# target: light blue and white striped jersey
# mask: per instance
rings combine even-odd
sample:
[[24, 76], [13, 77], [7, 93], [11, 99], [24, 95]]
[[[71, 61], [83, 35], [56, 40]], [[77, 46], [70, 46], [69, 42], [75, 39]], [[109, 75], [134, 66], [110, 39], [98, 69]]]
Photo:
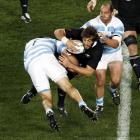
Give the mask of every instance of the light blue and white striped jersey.
[[53, 54], [57, 53], [61, 54], [66, 47], [67, 46], [62, 43], [62, 42], [55, 39], [49, 38], [45, 37], [47, 38], [36, 38], [28, 42], [26, 45], [24, 53], [24, 58], [25, 68], [28, 68], [29, 64], [34, 60], [36, 59], [43, 54], [49, 53]]
[[[112, 18], [109, 24], [107, 25], [106, 25], [101, 21], [100, 16], [98, 16], [95, 18], [90, 20], [84, 24], [81, 28], [87, 28], [89, 26], [94, 26], [92, 27], [96, 28], [97, 32], [100, 32], [106, 34], [107, 37], [112, 38], [114, 36], [116, 36], [123, 37], [124, 31], [124, 26], [122, 22], [116, 17], [112, 16]], [[119, 46], [116, 48], [109, 47], [108, 45], [104, 45], [104, 53], [111, 53], [116, 51], [120, 49], [120, 46]]]

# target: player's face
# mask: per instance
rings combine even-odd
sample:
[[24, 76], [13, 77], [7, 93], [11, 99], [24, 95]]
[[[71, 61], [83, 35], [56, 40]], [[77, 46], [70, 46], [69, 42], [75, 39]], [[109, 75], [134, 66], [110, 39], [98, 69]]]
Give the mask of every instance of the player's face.
[[110, 22], [110, 21], [112, 17], [112, 12], [110, 10], [110, 6], [109, 5], [107, 6], [103, 6], [105, 5], [101, 6], [100, 13], [100, 18], [102, 21], [102, 22], [106, 23]]
[[93, 41], [93, 37], [88, 37], [90, 38], [84, 37], [83, 40], [83, 44], [85, 48], [86, 49], [87, 49], [91, 48], [94, 42]]

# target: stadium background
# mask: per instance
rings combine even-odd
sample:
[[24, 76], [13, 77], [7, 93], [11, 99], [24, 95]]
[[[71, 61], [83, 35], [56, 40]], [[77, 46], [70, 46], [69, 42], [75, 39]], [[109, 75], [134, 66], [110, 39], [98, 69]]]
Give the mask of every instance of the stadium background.
[[[32, 20], [31, 24], [25, 24], [20, 20], [20, 16], [21, 12], [20, 5], [18, 0], [8, 1], [10, 0], [0, 0], [0, 72], [0, 139], [3, 140], [38, 140], [65, 140], [63, 139], [72, 140], [70, 139], [79, 140], [112, 140], [117, 138], [117, 123], [118, 108], [113, 104], [110, 96], [107, 90], [107, 86], [109, 82], [109, 75], [107, 79], [105, 101], [105, 105], [104, 112], [98, 122], [94, 123], [90, 122], [86, 116], [82, 114], [78, 107], [76, 103], [72, 101], [67, 97], [66, 102], [66, 107], [69, 114], [68, 118], [63, 118], [59, 117], [57, 110], [57, 100], [56, 87], [53, 83], [52, 85], [54, 101], [54, 110], [55, 110], [57, 119], [60, 124], [61, 128], [61, 132], [55, 133], [51, 131], [40, 100], [39, 96], [35, 97], [30, 104], [26, 105], [20, 104], [20, 99], [30, 87], [31, 83], [30, 79], [24, 69], [23, 64], [23, 54], [25, 43], [31, 39], [36, 37], [43, 36], [47, 36], [54, 37], [53, 33], [54, 29], [59, 28], [77, 28], [90, 19], [98, 15], [99, 11], [99, 6], [105, 0], [101, 0], [93, 13], [87, 13], [86, 7], [88, 0], [29, 0], [29, 9]], [[131, 116], [130, 135], [130, 139], [135, 140], [140, 140], [140, 116], [140, 107], [139, 109], [140, 101], [140, 92], [136, 88], [136, 80], [133, 75], [132, 84], [132, 95]], [[82, 77], [72, 80], [72, 82], [79, 90], [87, 102], [91, 106], [95, 109], [95, 91], [94, 87], [95, 79], [94, 75], [91, 77]]]

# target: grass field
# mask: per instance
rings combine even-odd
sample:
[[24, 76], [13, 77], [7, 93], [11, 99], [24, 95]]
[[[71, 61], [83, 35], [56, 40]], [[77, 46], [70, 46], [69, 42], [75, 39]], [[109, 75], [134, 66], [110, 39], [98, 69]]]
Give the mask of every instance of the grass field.
[[[93, 13], [88, 13], [86, 9], [86, 5], [88, 1], [82, 0], [29, 0], [30, 6], [30, 14], [32, 18], [32, 22], [29, 24], [25, 24], [20, 21], [20, 11], [21, 11], [18, 0], [9, 1], [9, 0], [0, 1], [0, 16], [1, 20], [0, 25], [0, 140], [65, 140], [63, 139], [72, 140], [113, 140], [117, 139], [118, 109], [112, 102], [111, 98], [108, 93], [107, 88], [107, 84], [106, 85], [105, 105], [104, 112], [98, 122], [94, 123], [90, 122], [86, 116], [80, 111], [76, 103], [71, 100], [67, 97], [66, 101], [66, 105], [69, 116], [66, 118], [60, 118], [56, 108], [57, 100], [56, 87], [53, 83], [52, 85], [54, 101], [54, 110], [55, 110], [57, 119], [60, 124], [61, 128], [61, 132], [57, 133], [52, 132], [49, 126], [39, 97], [34, 98], [30, 104], [26, 105], [20, 104], [20, 99], [30, 87], [31, 83], [30, 79], [28, 75], [25, 71], [23, 65], [23, 54], [25, 43], [31, 39], [36, 37], [43, 36], [47, 36], [54, 37], [53, 33], [54, 29], [63, 27], [64, 28], [80, 27], [85, 22], [98, 14], [99, 10], [99, 6], [103, 0], [100, 0], [99, 4]], [[140, 106], [140, 92], [136, 88], [136, 80], [133, 74], [132, 81], [132, 97], [131, 114], [130, 137], [131, 140], [140, 140]], [[90, 77], [83, 77], [72, 80], [72, 82], [79, 90], [89, 105], [94, 109], [95, 107], [95, 89], [94, 91], [95, 76]], [[109, 76], [106, 81], [109, 82]], [[140, 37], [139, 40], [140, 43]]]

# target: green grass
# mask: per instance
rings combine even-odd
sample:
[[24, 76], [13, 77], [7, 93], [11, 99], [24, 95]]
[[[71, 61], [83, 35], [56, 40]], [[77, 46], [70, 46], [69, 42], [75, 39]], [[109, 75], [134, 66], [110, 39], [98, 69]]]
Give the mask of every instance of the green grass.
[[[56, 28], [65, 28], [80, 27], [83, 23], [92, 18], [96, 16], [100, 6], [96, 7], [96, 11], [92, 13], [88, 13], [86, 9], [87, 1], [81, 0], [38, 0], [40, 1], [33, 0], [29, 0], [30, 6], [30, 13], [33, 21], [29, 24], [25, 24], [20, 21], [20, 11], [21, 11], [18, 0], [14, 1], [4, 0], [5, 1], [0, 0], [0, 19], [1, 17], [0, 27], [1, 31], [0, 32], [0, 140], [61, 140], [67, 139], [70, 140], [72, 139], [77, 140], [112, 140], [116, 139], [117, 135], [116, 133], [117, 129], [117, 115], [118, 111], [116, 106], [112, 102], [106, 87], [105, 106], [104, 112], [98, 122], [94, 123], [90, 122], [86, 116], [82, 114], [78, 107], [76, 103], [69, 99], [69, 97], [66, 98], [66, 105], [69, 115], [67, 118], [63, 119], [59, 116], [56, 108], [57, 100], [56, 87], [53, 83], [52, 85], [54, 100], [54, 110], [55, 110], [57, 119], [61, 126], [61, 132], [57, 133], [52, 132], [49, 126], [39, 97], [34, 98], [32, 102], [28, 105], [24, 105], [20, 104], [20, 98], [25, 94], [26, 90], [30, 88], [31, 82], [29, 77], [27, 73], [25, 72], [23, 64], [23, 54], [25, 43], [31, 39], [40, 36], [47, 36], [54, 37], [53, 32]], [[140, 125], [139, 127], [140, 121], [139, 117], [140, 115], [139, 106], [140, 94], [136, 87], [136, 80], [133, 75], [132, 92], [132, 108], [131, 121], [130, 136], [132, 140], [140, 139], [140, 133], [139, 135]], [[94, 91], [95, 76], [90, 77], [83, 77], [72, 80], [72, 83], [77, 87], [88, 104], [94, 108], [95, 108], [95, 89]], [[107, 83], [110, 81], [108, 76]], [[101, 1], [99, 5], [102, 3]]]

